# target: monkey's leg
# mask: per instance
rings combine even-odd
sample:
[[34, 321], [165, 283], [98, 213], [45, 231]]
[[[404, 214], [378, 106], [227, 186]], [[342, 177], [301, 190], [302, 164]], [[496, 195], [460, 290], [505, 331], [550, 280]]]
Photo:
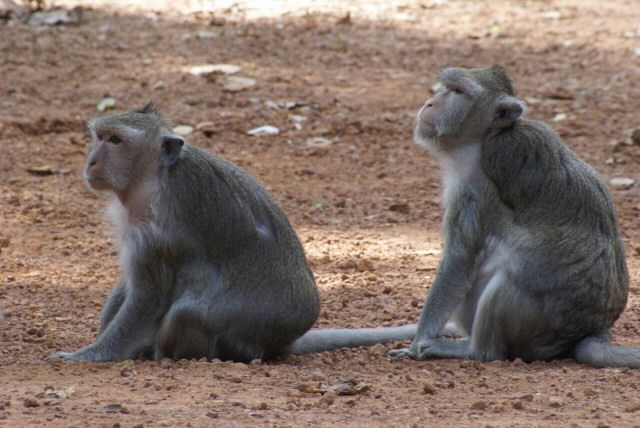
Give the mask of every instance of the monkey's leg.
[[163, 320], [157, 336], [154, 358], [159, 359], [163, 358], [182, 359], [200, 358], [229, 360], [247, 362], [265, 357], [265, 350], [249, 337], [252, 332], [242, 331], [243, 319], [247, 317], [246, 313], [234, 315], [228, 312], [228, 307], [234, 307], [232, 304], [211, 307], [207, 304], [201, 304], [209, 300], [201, 296], [198, 298], [187, 295], [175, 302]]
[[150, 286], [145, 289], [149, 292], [140, 292], [128, 296], [112, 320], [95, 342], [73, 353], [60, 352], [48, 357], [47, 362], [56, 359], [102, 361], [118, 361], [135, 358], [142, 353], [146, 352], [152, 345], [156, 332], [160, 308], [164, 306], [158, 301], [154, 288]]
[[98, 336], [103, 332], [119, 310], [125, 300], [126, 288], [126, 282], [122, 279], [113, 289], [110, 294], [103, 309], [101, 316], [100, 323], [101, 324]]
[[206, 314], [197, 304], [197, 300], [188, 296], [184, 296], [173, 304], [163, 320], [157, 336], [154, 354], [154, 359], [170, 358], [175, 359], [183, 359], [209, 357], [215, 341], [215, 332], [210, 327], [212, 320], [206, 320]]
[[450, 336], [456, 338], [465, 338], [469, 336], [467, 332], [462, 328], [454, 321], [448, 321], [445, 325], [441, 331], [439, 335], [442, 336]]

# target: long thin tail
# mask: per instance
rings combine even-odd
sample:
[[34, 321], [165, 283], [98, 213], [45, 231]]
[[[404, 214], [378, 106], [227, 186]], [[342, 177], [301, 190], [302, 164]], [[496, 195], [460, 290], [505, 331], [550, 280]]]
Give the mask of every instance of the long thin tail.
[[365, 328], [353, 329], [344, 328], [318, 329], [312, 329], [296, 340], [289, 346], [288, 353], [295, 354], [301, 354], [329, 350], [341, 347], [351, 347], [366, 346], [393, 341], [410, 340], [415, 337], [417, 330], [417, 324], [410, 324], [397, 327]]
[[574, 357], [576, 361], [596, 367], [619, 367], [640, 368], [640, 348], [633, 348], [616, 345], [611, 344], [607, 339], [595, 336], [590, 336], [581, 340], [575, 347], [573, 351]]

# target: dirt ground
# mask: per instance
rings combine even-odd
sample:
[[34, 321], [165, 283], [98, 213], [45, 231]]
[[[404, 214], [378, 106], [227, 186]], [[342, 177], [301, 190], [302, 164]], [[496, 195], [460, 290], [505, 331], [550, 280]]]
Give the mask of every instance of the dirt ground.
[[[43, 362], [43, 358], [59, 350], [74, 350], [94, 339], [103, 302], [118, 276], [117, 259], [102, 213], [105, 199], [86, 190], [81, 173], [87, 145], [86, 120], [96, 114], [96, 104], [106, 97], [116, 98], [118, 110], [156, 100], [173, 123], [197, 128], [187, 139], [238, 164], [265, 183], [284, 208], [302, 239], [317, 279], [323, 306], [318, 325], [356, 327], [400, 324], [416, 320], [441, 256], [439, 170], [434, 159], [411, 144], [413, 117], [445, 65], [469, 66], [503, 64], [515, 80], [518, 95], [528, 103], [528, 116], [550, 122], [573, 148], [608, 180], [621, 176], [636, 180], [630, 190], [613, 189], [632, 279], [628, 307], [613, 329], [618, 343], [640, 346], [640, 146], [631, 144], [630, 133], [640, 127], [640, 51], [640, 2], [624, 1], [329, 1], [217, 2], [207, 10], [207, 2], [111, 2], [79, 2], [84, 8], [81, 26], [33, 27], [12, 21], [0, 26], [0, 292], [6, 319], [0, 326], [0, 426], [408, 426], [570, 426], [603, 427], [640, 426], [640, 370], [588, 368], [567, 360], [549, 363], [389, 360], [387, 351], [403, 344], [328, 352], [249, 364], [198, 361], [101, 363]], [[189, 66], [220, 63], [240, 65], [238, 76], [254, 78], [256, 85], [234, 93], [224, 89], [228, 77], [189, 74]], [[353, 397], [299, 391], [295, 385], [334, 385], [350, 378], [370, 387]], [[245, 132], [261, 125], [278, 126], [280, 134], [251, 137]], [[331, 145], [311, 148], [308, 139], [322, 137]], [[288, 110], [286, 102], [300, 103]]]

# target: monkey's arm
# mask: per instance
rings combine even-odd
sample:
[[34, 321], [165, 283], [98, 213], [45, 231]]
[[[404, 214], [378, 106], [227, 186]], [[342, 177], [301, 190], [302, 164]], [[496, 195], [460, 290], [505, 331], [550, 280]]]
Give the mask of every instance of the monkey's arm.
[[101, 324], [98, 336], [102, 334], [106, 328], [113, 319], [121, 307], [124, 302], [126, 294], [126, 281], [122, 278], [119, 283], [114, 287], [110, 294], [102, 311], [100, 323]]
[[419, 321], [417, 334], [409, 348], [393, 351], [389, 354], [394, 357], [403, 357], [420, 358], [421, 348], [434, 339], [441, 335], [446, 323], [456, 308], [463, 300], [472, 287], [469, 275], [474, 264], [474, 258], [482, 233], [478, 219], [479, 212], [475, 194], [468, 192], [462, 192], [456, 199], [458, 205], [449, 208], [445, 217], [445, 247], [444, 254], [435, 279], [428, 293]]
[[149, 292], [153, 289], [149, 287], [145, 289], [138, 289], [131, 292], [106, 328], [98, 337], [94, 343], [71, 353], [59, 352], [47, 358], [48, 362], [57, 358], [68, 360], [115, 361], [136, 358], [139, 354], [148, 350], [152, 345], [163, 305], [158, 300], [157, 293]]

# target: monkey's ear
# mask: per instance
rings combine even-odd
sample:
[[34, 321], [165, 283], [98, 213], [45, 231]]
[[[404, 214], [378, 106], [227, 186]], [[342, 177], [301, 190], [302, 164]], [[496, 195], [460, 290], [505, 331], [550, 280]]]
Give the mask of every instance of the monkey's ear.
[[492, 125], [497, 128], [505, 128], [513, 126], [518, 119], [524, 114], [526, 108], [523, 102], [511, 96], [505, 96], [496, 104], [494, 119]]
[[161, 159], [164, 166], [172, 166], [176, 162], [180, 155], [182, 148], [184, 144], [184, 140], [180, 137], [176, 135], [168, 135], [162, 137], [162, 150]]

